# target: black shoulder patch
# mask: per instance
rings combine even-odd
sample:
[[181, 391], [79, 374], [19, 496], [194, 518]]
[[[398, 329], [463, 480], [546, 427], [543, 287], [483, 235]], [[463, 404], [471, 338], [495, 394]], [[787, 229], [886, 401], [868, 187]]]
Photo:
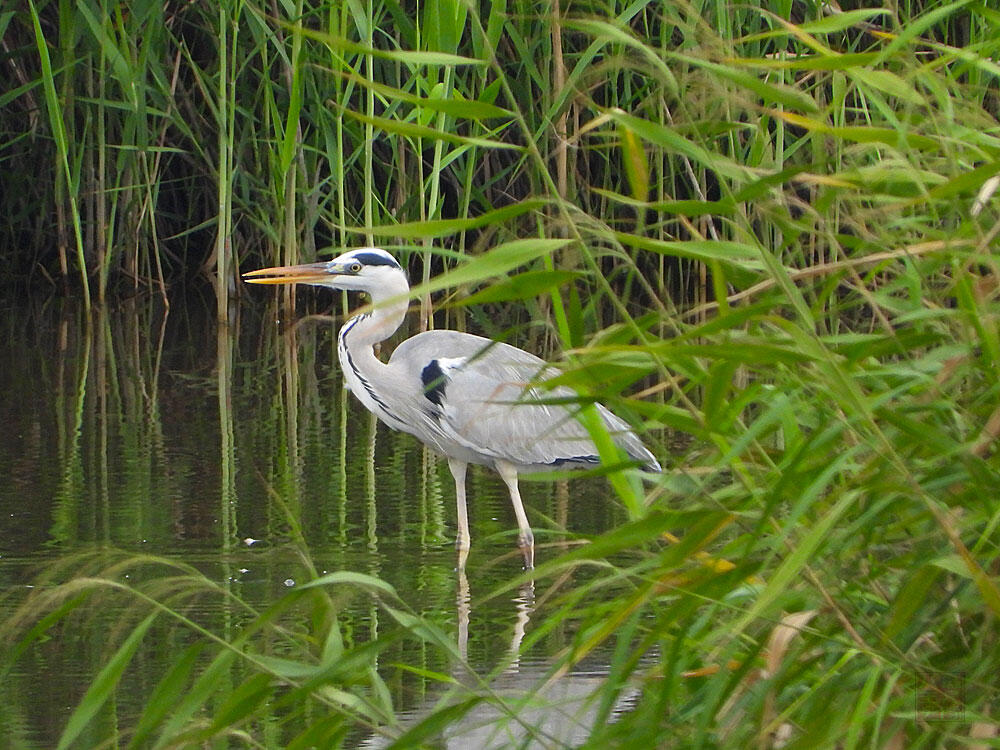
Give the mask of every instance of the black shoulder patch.
[[424, 396], [439, 407], [443, 407], [443, 400], [447, 382], [447, 378], [437, 359], [433, 359], [421, 370], [421, 380], [424, 387]]
[[399, 263], [389, 255], [375, 252], [360, 252], [353, 255], [354, 259], [362, 263], [367, 266], [388, 266], [400, 269]]

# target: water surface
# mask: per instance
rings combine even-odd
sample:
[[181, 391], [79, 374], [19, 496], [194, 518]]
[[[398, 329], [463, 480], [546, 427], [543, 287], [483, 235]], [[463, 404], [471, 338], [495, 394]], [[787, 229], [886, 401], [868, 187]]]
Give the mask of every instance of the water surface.
[[[0, 343], [0, 409], [7, 439], [0, 441], [0, 621], [9, 620], [29, 593], [75, 574], [106, 574], [120, 560], [133, 560], [117, 573], [125, 583], [147, 573], [134, 556], [148, 555], [191, 566], [261, 611], [316, 573], [345, 570], [374, 575], [391, 584], [414, 611], [443, 626], [476, 669], [512, 672], [509, 662], [544, 613], [525, 586], [495, 593], [523, 571], [515, 548], [516, 526], [503, 483], [490, 471], [472, 469], [468, 481], [473, 548], [465, 579], [456, 572], [454, 486], [446, 464], [411, 437], [382, 427], [344, 390], [334, 348], [337, 320], [277, 308], [277, 296], [236, 306], [231, 321], [217, 326], [214, 297], [192, 295], [165, 303], [155, 297], [125, 301], [87, 317], [73, 303], [55, 299], [2, 304]], [[129, 627], [126, 596], [107, 604], [21, 656], [1, 687], [0, 732], [18, 747], [49, 747], [108, 653], [108, 629]], [[524, 501], [537, 536], [536, 564], [553, 558], [578, 536], [597, 533], [624, 521], [624, 514], [603, 479], [523, 481]], [[115, 721], [127, 724], [181, 645], [147, 641], [133, 676], [135, 707], [120, 696]], [[383, 614], [369, 597], [355, 594], [344, 599], [351, 637], [359, 642], [378, 636]], [[556, 629], [519, 658], [536, 671], [564, 647], [572, 634]], [[390, 681], [399, 711], [417, 710], [427, 697], [420, 681], [407, 677]], [[216, 597], [185, 604], [197, 615], [222, 618], [228, 627], [238, 627], [241, 618]], [[404, 643], [392, 656], [403, 663], [420, 664], [422, 656]], [[159, 564], [149, 566], [149, 575], [163, 575]]]

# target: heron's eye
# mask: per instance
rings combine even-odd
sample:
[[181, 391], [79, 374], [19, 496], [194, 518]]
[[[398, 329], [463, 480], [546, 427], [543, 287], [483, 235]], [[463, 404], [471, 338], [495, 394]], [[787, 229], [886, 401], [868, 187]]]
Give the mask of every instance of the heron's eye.
[[350, 272], [355, 273], [359, 273], [362, 269], [362, 264], [357, 262], [353, 262], [349, 267]]

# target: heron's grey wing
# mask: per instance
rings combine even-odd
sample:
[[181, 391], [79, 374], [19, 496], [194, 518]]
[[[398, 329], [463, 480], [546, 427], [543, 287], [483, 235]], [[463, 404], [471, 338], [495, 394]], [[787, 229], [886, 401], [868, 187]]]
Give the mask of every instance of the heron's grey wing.
[[[449, 433], [456, 442], [479, 451], [485, 457], [499, 458], [520, 466], [541, 468], [570, 463], [598, 463], [597, 450], [587, 431], [577, 418], [574, 401], [579, 395], [569, 388], [540, 389], [531, 385], [555, 374], [556, 370], [534, 355], [511, 346], [458, 332], [440, 331], [420, 335], [409, 340], [403, 352], [392, 357], [410, 360], [407, 370], [420, 369], [423, 398], [437, 424], [432, 427]], [[659, 469], [655, 459], [624, 422], [599, 404], [599, 412], [615, 441], [627, 454], [651, 468]]]
[[[489, 447], [505, 460], [518, 465], [535, 467], [599, 463], [598, 451], [588, 431], [578, 418], [577, 392], [567, 388], [540, 389], [529, 384], [557, 374], [552, 368], [542, 369], [518, 366], [515, 362], [484, 362], [456, 368], [451, 374], [444, 411], [447, 421], [457, 433], [470, 442]], [[615, 443], [631, 457], [654, 469], [658, 468], [655, 459], [625, 423], [598, 403], [596, 407]]]

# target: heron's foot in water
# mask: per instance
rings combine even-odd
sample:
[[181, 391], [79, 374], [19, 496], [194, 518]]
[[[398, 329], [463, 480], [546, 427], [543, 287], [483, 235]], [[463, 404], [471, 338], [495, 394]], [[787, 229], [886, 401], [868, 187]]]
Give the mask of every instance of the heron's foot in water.
[[531, 546], [521, 547], [521, 551], [524, 559], [524, 570], [533, 570], [534, 566], [534, 548], [532, 544]]
[[463, 571], [471, 546], [471, 542], [470, 538], [460, 534], [456, 539], [455, 545], [458, 557], [458, 569]]
[[465, 566], [469, 553], [469, 549], [468, 545], [464, 546], [456, 545], [457, 553], [457, 569], [460, 571], [464, 571]]
[[531, 570], [534, 566], [534, 542], [533, 535], [530, 529], [525, 530], [527, 531], [519, 534], [518, 539], [518, 545], [524, 559], [524, 569]]

